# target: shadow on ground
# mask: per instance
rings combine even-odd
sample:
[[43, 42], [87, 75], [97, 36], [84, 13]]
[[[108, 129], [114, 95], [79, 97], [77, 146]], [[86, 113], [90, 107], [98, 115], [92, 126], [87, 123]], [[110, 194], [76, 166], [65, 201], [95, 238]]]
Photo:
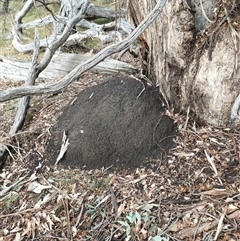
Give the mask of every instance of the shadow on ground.
[[173, 138], [176, 134], [173, 120], [166, 116], [164, 105], [158, 90], [145, 83], [139, 81], [132, 78], [120, 77], [115, 77], [110, 79], [102, 84], [88, 88], [78, 94], [77, 99], [65, 108], [57, 123], [52, 129], [52, 137], [48, 148], [52, 158], [52, 162], [55, 162], [61, 146], [63, 132], [66, 131], [69, 141], [68, 149], [60, 163], [65, 166], [76, 167], [91, 169], [111, 166], [121, 168], [133, 168], [143, 166], [153, 159], [161, 158], [174, 145]]

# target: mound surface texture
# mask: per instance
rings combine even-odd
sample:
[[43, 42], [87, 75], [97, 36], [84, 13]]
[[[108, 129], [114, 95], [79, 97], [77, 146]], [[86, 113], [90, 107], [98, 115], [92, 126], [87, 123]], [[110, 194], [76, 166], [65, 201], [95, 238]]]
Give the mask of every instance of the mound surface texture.
[[120, 168], [129, 168], [142, 166], [154, 159], [160, 158], [167, 150], [173, 146], [173, 138], [176, 134], [173, 122], [169, 117], [164, 115], [165, 111], [161, 97], [157, 89], [141, 82], [131, 78], [121, 77], [115, 77], [110, 79], [102, 84], [86, 89], [78, 94], [77, 99], [73, 104], [65, 108], [57, 123], [52, 129], [52, 138], [49, 144], [49, 150], [52, 156], [52, 161], [55, 162], [61, 146], [63, 131], [65, 131], [69, 139], [69, 145], [66, 153], [59, 163], [65, 166], [85, 168], [90, 169], [113, 166]]

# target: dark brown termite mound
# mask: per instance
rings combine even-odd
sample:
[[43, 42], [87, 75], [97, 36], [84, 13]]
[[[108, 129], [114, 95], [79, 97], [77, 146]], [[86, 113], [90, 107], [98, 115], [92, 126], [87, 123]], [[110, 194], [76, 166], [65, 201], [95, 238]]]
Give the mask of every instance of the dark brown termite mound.
[[175, 127], [172, 119], [165, 115], [165, 109], [162, 98], [157, 89], [145, 83], [132, 78], [120, 77], [115, 77], [110, 79], [102, 84], [86, 89], [78, 94], [77, 99], [73, 104], [65, 108], [57, 123], [52, 129], [52, 138], [49, 144], [49, 148], [52, 158], [52, 162], [55, 162], [61, 146], [63, 133], [65, 131], [69, 140], [69, 146], [64, 156], [59, 163], [65, 166], [85, 168], [90, 169], [113, 166], [119, 168], [129, 168], [143, 166], [155, 159], [161, 158], [174, 144], [173, 139], [176, 135]]

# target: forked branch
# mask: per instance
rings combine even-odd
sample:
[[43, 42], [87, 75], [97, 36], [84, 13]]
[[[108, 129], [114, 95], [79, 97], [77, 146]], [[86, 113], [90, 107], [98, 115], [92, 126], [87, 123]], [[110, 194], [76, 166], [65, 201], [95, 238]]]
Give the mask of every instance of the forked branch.
[[[168, 0], [159, 0], [155, 7], [150, 13], [134, 31], [125, 39], [121, 42], [111, 45], [107, 47], [101, 51], [92, 58], [85, 62], [85, 63], [78, 66], [74, 69], [67, 75], [59, 81], [55, 83], [46, 85], [32, 86], [24, 86], [17, 88], [10, 89], [1, 91], [0, 96], [0, 102], [8, 100], [17, 98], [28, 95], [34, 95], [55, 93], [59, 91], [69, 85], [70, 83], [79, 78], [82, 73], [90, 69], [103, 60], [112, 54], [117, 53], [129, 47], [145, 30], [156, 18], [162, 10], [167, 1]], [[44, 65], [43, 63], [39, 66], [42, 71], [46, 63]]]

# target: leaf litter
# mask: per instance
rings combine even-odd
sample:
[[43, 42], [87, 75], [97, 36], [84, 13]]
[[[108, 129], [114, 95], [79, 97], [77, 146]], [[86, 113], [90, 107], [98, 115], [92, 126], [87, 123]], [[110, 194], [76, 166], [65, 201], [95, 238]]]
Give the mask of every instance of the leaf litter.
[[[13, 160], [8, 160], [0, 175], [0, 240], [118, 240], [240, 240], [239, 226], [240, 218], [239, 199], [240, 172], [239, 157], [240, 133], [226, 128], [216, 128], [209, 126], [199, 127], [192, 121], [186, 121], [187, 116], [173, 115], [179, 127], [184, 126], [179, 137], [175, 140], [176, 146], [165, 158], [156, 161], [152, 168], [138, 168], [134, 170], [112, 170], [108, 167], [97, 170], [63, 169], [59, 166], [53, 167], [45, 159], [47, 142], [50, 136], [49, 128], [65, 104], [84, 87], [76, 81], [59, 95], [48, 97], [33, 97], [34, 104], [31, 108], [32, 117], [21, 134], [13, 138], [18, 151], [12, 151]], [[87, 73], [84, 78], [94, 79], [92, 74]]]

